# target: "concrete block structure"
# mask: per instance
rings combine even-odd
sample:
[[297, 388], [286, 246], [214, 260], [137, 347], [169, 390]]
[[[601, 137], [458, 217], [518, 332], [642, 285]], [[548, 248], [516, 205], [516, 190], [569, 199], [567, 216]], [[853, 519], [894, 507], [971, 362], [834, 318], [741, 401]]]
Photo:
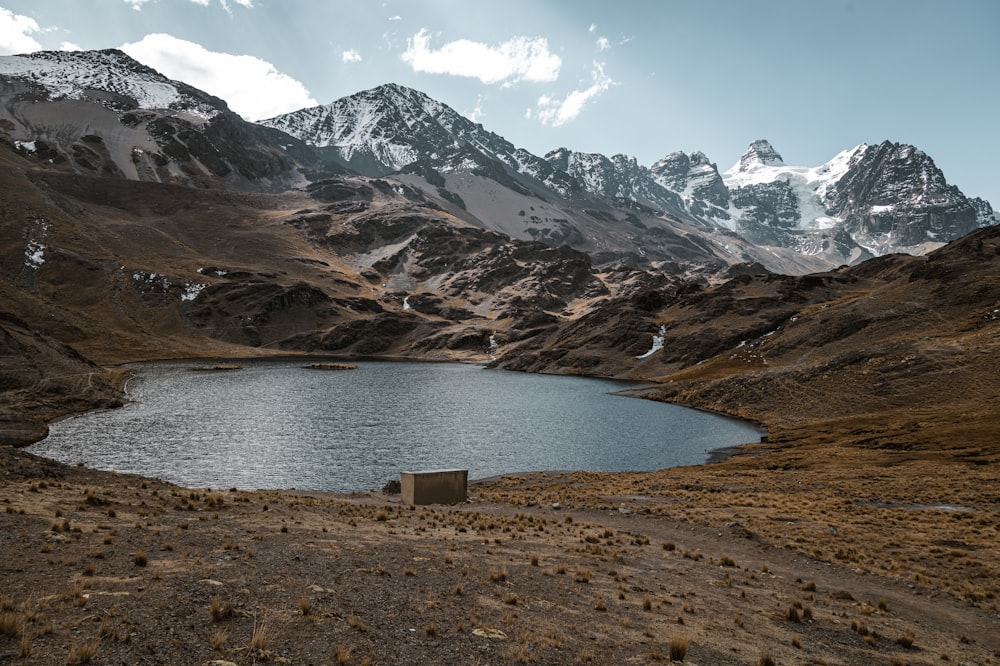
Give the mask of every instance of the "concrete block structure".
[[467, 497], [468, 470], [462, 469], [448, 469], [444, 470], [436, 470], [401, 472], [401, 493], [403, 502], [412, 505], [443, 504], [454, 504], [464, 502]]

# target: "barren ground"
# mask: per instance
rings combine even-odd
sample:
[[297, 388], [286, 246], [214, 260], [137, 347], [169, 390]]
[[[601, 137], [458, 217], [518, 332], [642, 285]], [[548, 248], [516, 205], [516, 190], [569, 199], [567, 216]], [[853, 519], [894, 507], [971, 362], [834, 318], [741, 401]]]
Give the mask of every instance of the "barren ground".
[[767, 448], [717, 464], [640, 474], [538, 473], [475, 482], [466, 505], [412, 508], [378, 492], [341, 495], [184, 489], [155, 480], [60, 465], [11, 448], [0, 448], [2, 569], [0, 597], [0, 662], [47, 664], [236, 663], [350, 664], [635, 663], [670, 661], [671, 650], [686, 642], [685, 664], [988, 664], [1000, 662], [1000, 622], [997, 611], [997, 505], [994, 465], [970, 465], [948, 456], [908, 455], [808, 444]]

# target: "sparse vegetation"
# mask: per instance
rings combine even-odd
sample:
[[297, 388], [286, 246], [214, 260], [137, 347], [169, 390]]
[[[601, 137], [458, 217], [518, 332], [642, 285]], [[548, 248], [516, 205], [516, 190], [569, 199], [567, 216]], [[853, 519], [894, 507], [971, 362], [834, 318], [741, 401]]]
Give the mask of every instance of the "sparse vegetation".
[[685, 637], [672, 637], [669, 643], [668, 652], [669, 660], [674, 661], [683, 662], [686, 657], [689, 645], [689, 639]]
[[210, 607], [210, 614], [213, 621], [216, 622], [232, 617], [233, 613], [233, 609], [229, 601], [221, 599], [221, 598], [217, 596], [213, 598]]
[[218, 629], [211, 634], [210, 641], [210, 645], [214, 651], [221, 651], [228, 640], [228, 634], [225, 630]]
[[348, 648], [339, 644], [333, 648], [333, 654], [334, 662], [339, 665], [344, 665], [349, 663], [353, 652]]
[[271, 638], [270, 631], [266, 620], [256, 621], [255, 619], [250, 639], [249, 646], [250, 651], [265, 651], [269, 647]]
[[[848, 660], [919, 649], [914, 635], [925, 636], [943, 662], [986, 663], [987, 648], [966, 638], [972, 627], [939, 618], [941, 626], [916, 625], [906, 611], [923, 598], [913, 595], [902, 609], [884, 601], [907, 593], [871, 574], [859, 575], [832, 562], [832, 575], [807, 567], [815, 580], [797, 571], [796, 526], [769, 554], [768, 574], [751, 562], [765, 537], [746, 542], [753, 549], [744, 554], [725, 526], [713, 527], [703, 501], [716, 501], [724, 521], [743, 510], [721, 491], [676, 490], [694, 499], [624, 518], [607, 499], [608, 511], [581, 490], [614, 483], [616, 493], [639, 493], [615, 477], [566, 473], [558, 489], [561, 502], [583, 508], [572, 523], [552, 514], [544, 486], [511, 488], [505, 478], [477, 488], [470, 503], [452, 508], [402, 508], [380, 497], [315, 497], [305, 494], [236, 492], [226, 495], [225, 510], [213, 516], [214, 492], [175, 489], [155, 482], [143, 490], [137, 482], [110, 490], [93, 481], [98, 472], [85, 471], [94, 498], [115, 498], [121, 525], [89, 507], [84, 490], [70, 484], [29, 493], [26, 484], [0, 485], [0, 503], [19, 508], [28, 496], [45, 504], [24, 514], [0, 512], [15, 530], [42, 515], [23, 547], [61, 586], [29, 603], [0, 592], [0, 642], [7, 641], [7, 655], [44, 663], [56, 644], [80, 646], [96, 635], [99, 651], [131, 656], [156, 644], [168, 652], [170, 638], [142, 628], [187, 607], [194, 631], [174, 622], [171, 635], [185, 637], [222, 660], [251, 663], [309, 662], [322, 652], [334, 663], [336, 642], [353, 653], [347, 663], [391, 661], [399, 655], [425, 655], [429, 645], [490, 645], [501, 659], [517, 663], [562, 662], [578, 656], [587, 663], [612, 663], [643, 643], [640, 660], [667, 661], [671, 629], [719, 640], [718, 646], [752, 664], [772, 653], [746, 654], [746, 645], [782, 645], [804, 663], [837, 663], [838, 656], [814, 632], [851, 632], [856, 638], [831, 637]], [[390, 600], [405, 631], [413, 630], [418, 640], [379, 642], [397, 626], [383, 608]], [[976, 519], [954, 521], [970, 541], [976, 529], [991, 538], [992, 526]], [[165, 553], [162, 561], [150, 561], [148, 574], [135, 570], [134, 553]], [[811, 498], [801, 509], [817, 512], [833, 510]], [[645, 493], [658, 475], [635, 475]], [[639, 535], [657, 544], [676, 543], [673, 550], [645, 547]], [[47, 529], [58, 509], [57, 528], [70, 521], [66, 533]], [[748, 530], [763, 531], [753, 518], [739, 517]], [[760, 505], [776, 500], [763, 491], [754, 497]], [[503, 491], [504, 503], [491, 503], [490, 493]], [[578, 497], [565, 488], [569, 481], [582, 487]], [[71, 627], [79, 628], [76, 641], [64, 639]], [[942, 559], [958, 548], [941, 546]], [[877, 518], [891, 528], [892, 514]], [[314, 635], [329, 638], [320, 648]], [[517, 503], [529, 496], [536, 506]]]
[[299, 598], [298, 604], [299, 610], [302, 616], [308, 616], [312, 611], [312, 602], [310, 598], [306, 596], [303, 596]]
[[71, 647], [67, 655], [66, 660], [66, 664], [87, 664], [91, 663], [97, 653], [99, 645], [99, 641], [90, 641], [84, 643], [75, 645]]

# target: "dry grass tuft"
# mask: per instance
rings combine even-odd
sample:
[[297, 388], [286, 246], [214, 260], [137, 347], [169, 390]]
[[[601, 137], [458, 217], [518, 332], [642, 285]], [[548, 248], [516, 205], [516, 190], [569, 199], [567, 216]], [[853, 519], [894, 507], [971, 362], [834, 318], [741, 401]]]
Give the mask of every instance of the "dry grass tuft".
[[228, 639], [228, 633], [221, 629], [214, 632], [210, 638], [210, 645], [214, 651], [221, 651]]
[[11, 637], [16, 637], [20, 635], [22, 630], [22, 614], [7, 610], [0, 613], [0, 635]]
[[70, 649], [65, 660], [67, 664], [86, 664], [90, 663], [96, 655], [99, 644], [97, 640], [75, 646]]
[[683, 662], [686, 656], [689, 645], [689, 639], [685, 637], [671, 637], [668, 648], [668, 655], [671, 661], [678, 661]]
[[341, 665], [349, 663], [352, 653], [350, 649], [339, 644], [334, 648], [333, 653], [334, 663]]
[[210, 613], [213, 621], [217, 622], [230, 617], [233, 615], [233, 609], [229, 601], [216, 597], [214, 597], [210, 607]]
[[252, 652], [261, 651], [266, 651], [270, 642], [270, 632], [266, 621], [263, 620], [259, 622], [255, 621], [250, 641], [249, 647]]
[[312, 603], [309, 597], [304, 596], [299, 598], [298, 602], [298, 606], [300, 611], [303, 616], [309, 616], [312, 610]]

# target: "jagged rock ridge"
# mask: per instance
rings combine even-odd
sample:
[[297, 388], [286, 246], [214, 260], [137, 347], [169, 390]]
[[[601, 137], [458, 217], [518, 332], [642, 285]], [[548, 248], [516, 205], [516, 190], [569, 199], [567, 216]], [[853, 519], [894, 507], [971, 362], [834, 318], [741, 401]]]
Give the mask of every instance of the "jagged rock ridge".
[[[803, 272], [897, 251], [921, 253], [978, 227], [997, 223], [989, 202], [968, 198], [947, 182], [928, 156], [911, 146], [889, 143], [846, 150], [818, 168], [786, 166], [780, 154], [765, 140], [754, 141], [736, 165], [723, 175], [704, 153], [671, 153], [648, 168], [626, 155], [603, 156], [558, 149], [541, 159], [418, 91], [391, 83], [316, 107], [250, 125], [228, 110], [224, 102], [139, 64], [118, 50], [87, 52], [48, 52], [0, 58], [0, 82], [4, 95], [0, 121], [4, 133], [23, 153], [82, 173], [208, 187], [279, 190], [348, 169], [374, 178], [391, 174], [424, 181], [426, 190], [465, 220], [518, 238], [573, 245], [600, 261], [664, 267], [672, 263], [687, 274], [701, 265], [713, 271], [744, 261], [758, 261], [772, 270]], [[63, 120], [71, 115], [87, 117], [75, 134]], [[484, 196], [484, 189], [499, 185], [504, 196]], [[494, 183], [476, 189], [468, 178]]]
[[419, 92], [392, 83], [327, 104], [262, 121], [315, 146], [334, 150], [338, 161], [367, 175], [384, 175], [419, 163], [437, 172], [468, 172], [485, 176], [522, 193], [572, 200], [588, 195], [612, 207], [637, 207], [700, 227], [719, 228], [737, 232], [757, 244], [792, 248], [809, 255], [826, 257], [829, 264], [854, 263], [871, 256], [896, 251], [922, 252], [978, 227], [997, 223], [989, 202], [967, 198], [947, 182], [927, 155], [911, 146], [885, 142], [877, 146], [863, 145], [844, 151], [819, 167], [789, 167], [767, 140], [754, 140], [736, 165], [722, 175], [704, 153], [671, 153], [647, 169], [626, 155], [604, 156], [558, 148], [540, 159]]
[[240, 189], [281, 189], [301, 180], [300, 167], [324, 168], [305, 144], [284, 134], [245, 121], [229, 109], [225, 102], [186, 84], [168, 79], [116, 49], [102, 51], [38, 52], [24, 56], [0, 56], [0, 131], [24, 156], [79, 173], [199, 187], [224, 187]]

